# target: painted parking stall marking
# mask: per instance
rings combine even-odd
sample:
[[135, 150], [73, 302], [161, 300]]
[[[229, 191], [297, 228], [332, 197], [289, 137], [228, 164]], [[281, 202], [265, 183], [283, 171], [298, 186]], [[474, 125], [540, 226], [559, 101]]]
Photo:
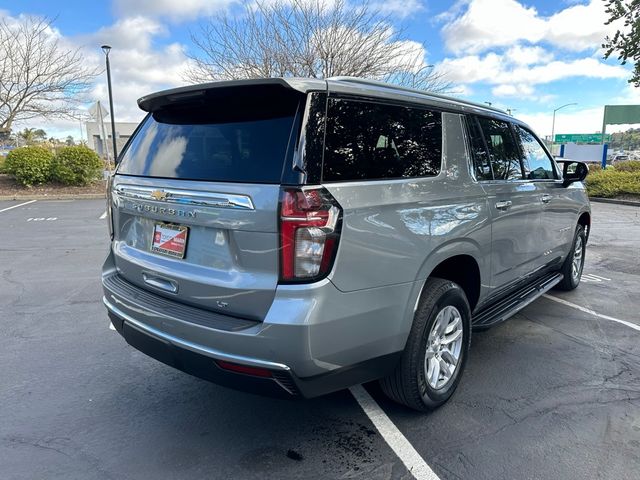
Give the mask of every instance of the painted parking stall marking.
[[5, 208], [0, 210], [0, 213], [7, 211], [36, 202], [38, 200], [32, 200], [8, 207]]
[[626, 326], [640, 332], [640, 325], [635, 324], [630, 322], [606, 315], [601, 314], [593, 310], [573, 303], [557, 297], [548, 294], [544, 294], [543, 297], [556, 302], [573, 308], [589, 314], [602, 319], [618, 323]]
[[583, 281], [587, 283], [599, 283], [611, 281], [611, 279], [597, 275], [593, 274], [587, 274], [583, 273], [581, 277], [581, 281]]
[[364, 388], [361, 384], [349, 389], [356, 400], [365, 413], [386, 442], [403, 463], [407, 469], [416, 480], [439, 480], [439, 478], [386, 414], [378, 404]]
[[27, 217], [27, 222], [32, 222], [51, 221], [55, 221], [59, 218], [55, 217], [29, 217], [28, 219]]

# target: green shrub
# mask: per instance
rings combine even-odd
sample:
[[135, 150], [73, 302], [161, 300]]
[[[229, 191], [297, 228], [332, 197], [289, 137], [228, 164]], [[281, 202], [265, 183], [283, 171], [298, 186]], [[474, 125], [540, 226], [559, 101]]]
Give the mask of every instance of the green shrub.
[[6, 171], [6, 167], [5, 163], [6, 161], [4, 156], [0, 156], [0, 174], [8, 173]]
[[95, 152], [85, 146], [67, 146], [60, 149], [53, 160], [52, 171], [52, 175], [55, 180], [66, 185], [86, 185], [97, 179], [101, 178], [103, 167], [103, 162]]
[[632, 172], [640, 172], [640, 161], [635, 160], [637, 161], [629, 161], [617, 162], [614, 166], [617, 171]]
[[588, 193], [590, 196], [603, 197], [613, 197], [624, 194], [640, 195], [640, 171], [621, 171], [617, 168], [608, 168], [604, 170], [592, 172], [588, 175], [586, 180]]
[[5, 168], [6, 172], [14, 176], [18, 182], [25, 186], [30, 186], [47, 182], [50, 178], [51, 174], [51, 166], [53, 155], [48, 149], [38, 146], [27, 146], [25, 147], [17, 148], [8, 153], [5, 163]]

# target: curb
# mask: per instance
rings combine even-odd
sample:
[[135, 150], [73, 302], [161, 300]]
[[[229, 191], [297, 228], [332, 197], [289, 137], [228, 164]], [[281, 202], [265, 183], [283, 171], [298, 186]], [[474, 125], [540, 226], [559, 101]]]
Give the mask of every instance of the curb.
[[633, 201], [629, 200], [615, 199], [595, 197], [589, 197], [589, 201], [595, 202], [624, 205], [640, 207], [640, 201]]
[[26, 201], [31, 200], [75, 200], [98, 199], [106, 199], [106, 194], [58, 194], [44, 195], [40, 194], [28, 195], [16, 194], [18, 195], [6, 195], [0, 196], [0, 201], [6, 201], [13, 200], [17, 201], [24, 200]]

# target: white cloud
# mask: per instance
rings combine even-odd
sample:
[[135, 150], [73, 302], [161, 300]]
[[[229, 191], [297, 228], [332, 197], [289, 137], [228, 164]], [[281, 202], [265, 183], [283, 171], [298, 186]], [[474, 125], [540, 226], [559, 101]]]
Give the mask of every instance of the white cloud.
[[548, 18], [546, 39], [553, 44], [568, 50], [581, 51], [600, 47], [607, 35], [612, 35], [622, 26], [620, 22], [610, 25], [604, 25], [608, 17], [605, 11], [605, 3], [601, 0], [591, 0], [587, 5], [574, 5]]
[[[92, 35], [74, 39], [78, 43], [84, 45], [87, 60], [99, 66], [104, 65], [104, 54], [98, 47], [104, 43], [111, 45], [110, 59], [112, 74], [114, 106], [117, 121], [139, 121], [144, 114], [138, 108], [136, 102], [138, 98], [150, 92], [185, 84], [182, 75], [189, 63], [184, 46], [178, 43], [159, 46], [155, 45], [157, 38], [167, 35], [165, 27], [156, 20], [143, 17], [132, 17], [122, 19], [107, 27], [102, 28]], [[97, 78], [91, 95], [93, 100], [101, 100], [106, 106], [108, 98], [105, 74]]]
[[522, 96], [530, 96], [534, 94], [534, 89], [532, 86], [524, 84], [518, 84], [514, 85], [510, 84], [503, 84], [497, 86], [492, 89], [492, 95], [499, 97]]
[[[63, 36], [58, 30], [53, 30], [60, 44], [67, 48], [73, 49], [80, 48], [87, 67], [101, 70], [86, 98], [87, 103], [78, 108], [80, 114], [86, 116], [86, 109], [98, 99], [108, 109], [108, 98], [106, 76], [104, 70], [105, 58], [100, 46], [104, 44], [111, 45], [110, 59], [113, 88], [115, 119], [119, 122], [140, 121], [145, 114], [137, 106], [137, 98], [152, 92], [185, 84], [182, 76], [190, 61], [185, 54], [185, 46], [179, 43], [159, 45], [157, 41], [169, 34], [166, 29], [158, 20], [142, 17], [129, 17], [118, 20], [115, 24], [101, 28], [93, 34], [76, 37]], [[50, 136], [59, 137], [71, 135], [79, 139], [80, 127], [79, 120], [59, 119], [53, 120], [33, 120], [25, 124], [20, 123], [15, 125], [15, 129], [30, 127], [44, 128]]]
[[[603, 111], [603, 107], [573, 110], [566, 109], [556, 113], [555, 133], [593, 133], [600, 132], [602, 127]], [[551, 135], [553, 116], [553, 110], [547, 112], [527, 113], [518, 113], [517, 117], [527, 123], [542, 137]]]
[[515, 45], [508, 49], [504, 54], [507, 61], [517, 65], [532, 65], [549, 62], [553, 59], [553, 54], [539, 46], [527, 47], [519, 45]]
[[425, 9], [424, 5], [421, 0], [384, 0], [386, 1], [375, 2], [370, 5], [374, 8], [378, 10], [384, 15], [389, 15], [400, 18], [405, 18], [413, 16]]
[[472, 87], [466, 84], [456, 84], [449, 93], [450, 95], [454, 96], [469, 97], [475, 94], [475, 92], [472, 88]]
[[495, 46], [506, 46], [511, 45], [523, 39], [534, 44], [541, 40], [545, 32], [544, 21], [539, 18], [535, 8], [527, 8], [515, 0], [471, 0], [463, 14], [456, 17], [443, 27], [442, 32], [446, 47], [453, 52], [479, 52]]
[[552, 44], [561, 49], [575, 51], [599, 48], [605, 36], [614, 33], [620, 25], [603, 25], [607, 19], [604, 2], [600, 0], [592, 0], [587, 4], [571, 5], [548, 17], [541, 16], [534, 7], [527, 7], [515, 0], [469, 0], [466, 10], [457, 4], [458, 13], [450, 16], [442, 30], [442, 34], [447, 48], [454, 53], [478, 53], [494, 47], [506, 47], [519, 42], [526, 42], [534, 44], [544, 41]]
[[124, 17], [129, 17], [139, 15], [150, 17], [162, 17], [172, 21], [181, 21], [192, 20], [203, 15], [210, 15], [226, 8], [235, 3], [234, 0], [125, 0], [114, 0], [114, 7], [117, 13]]
[[506, 56], [491, 52], [483, 56], [473, 55], [445, 60], [438, 66], [442, 70], [448, 72], [448, 77], [451, 81], [465, 83], [473, 83], [481, 81], [493, 84], [510, 84], [517, 83], [529, 85], [544, 84], [563, 79], [574, 77], [583, 77], [604, 79], [609, 78], [625, 78], [629, 75], [624, 67], [608, 65], [592, 58], [586, 58], [563, 61], [557, 60], [544, 64], [531, 66], [512, 64]]

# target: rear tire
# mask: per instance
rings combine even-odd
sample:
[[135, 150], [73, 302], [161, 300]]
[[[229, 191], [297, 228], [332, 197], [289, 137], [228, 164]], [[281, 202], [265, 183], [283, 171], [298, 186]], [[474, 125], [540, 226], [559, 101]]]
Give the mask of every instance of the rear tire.
[[380, 381], [381, 388], [388, 397], [415, 410], [426, 411], [436, 408], [446, 402], [456, 389], [465, 366], [471, 339], [471, 313], [465, 293], [455, 282], [437, 278], [429, 278], [425, 284], [408, 339], [400, 361], [393, 373]]
[[564, 276], [563, 280], [555, 286], [558, 290], [569, 291], [574, 289], [579, 285], [585, 260], [586, 246], [586, 234], [583, 225], [577, 225], [575, 233], [572, 248], [564, 262], [560, 271]]

